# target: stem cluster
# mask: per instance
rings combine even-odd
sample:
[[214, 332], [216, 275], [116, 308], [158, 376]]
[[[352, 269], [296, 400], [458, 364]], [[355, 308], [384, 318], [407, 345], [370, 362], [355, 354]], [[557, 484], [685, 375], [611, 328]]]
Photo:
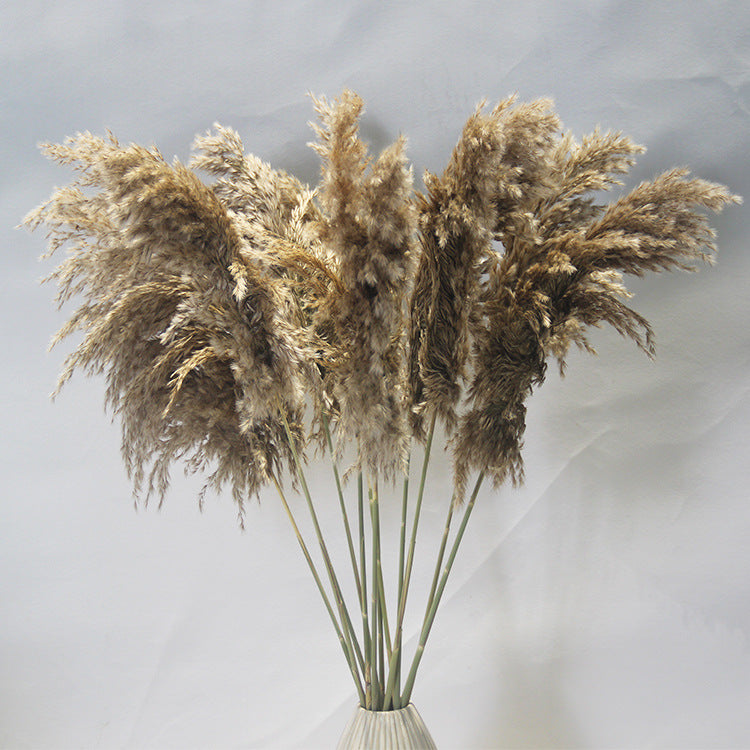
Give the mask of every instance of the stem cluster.
[[[289, 426], [285, 423], [286, 435], [294, 460], [297, 477], [309, 512], [328, 583], [327, 587], [309, 550], [279, 482], [274, 482], [333, 625], [356, 687], [361, 707], [376, 711], [399, 709], [408, 705], [418, 669], [431, 628], [461, 541], [483, 479], [483, 474], [479, 474], [469, 500], [463, 508], [461, 521], [446, 560], [452, 520], [457, 507], [455, 497], [451, 498], [419, 634], [418, 644], [402, 683], [402, 667], [404, 663], [404, 619], [414, 561], [418, 530], [435, 427], [434, 415], [428, 431], [414, 510], [409, 519], [409, 463], [404, 474], [395, 605], [390, 611], [394, 619], [389, 619], [387, 592], [383, 573], [382, 556], [379, 483], [377, 476], [365, 477], [360, 470], [356, 482], [357, 526], [357, 545], [355, 539], [328, 423], [325, 417], [323, 425], [329, 450], [361, 620], [361, 631], [355, 627], [338, 578], [329, 554], [305, 476], [303, 464]], [[365, 480], [367, 480], [367, 502], [369, 506], [369, 523], [365, 505]]]

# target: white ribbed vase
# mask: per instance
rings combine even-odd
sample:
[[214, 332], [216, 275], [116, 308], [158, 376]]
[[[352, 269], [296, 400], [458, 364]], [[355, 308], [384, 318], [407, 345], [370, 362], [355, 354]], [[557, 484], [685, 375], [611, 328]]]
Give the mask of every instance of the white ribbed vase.
[[413, 704], [402, 709], [385, 711], [375, 711], [367, 710], [359, 706], [340, 739], [336, 750], [436, 750], [436, 746], [423, 721]]

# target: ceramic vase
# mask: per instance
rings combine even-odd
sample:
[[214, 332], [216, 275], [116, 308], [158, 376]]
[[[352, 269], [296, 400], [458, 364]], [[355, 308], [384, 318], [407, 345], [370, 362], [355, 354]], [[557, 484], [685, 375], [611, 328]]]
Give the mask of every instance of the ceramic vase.
[[371, 711], [358, 706], [343, 734], [337, 747], [339, 750], [436, 750], [436, 746], [423, 721], [413, 704], [402, 709], [385, 711]]

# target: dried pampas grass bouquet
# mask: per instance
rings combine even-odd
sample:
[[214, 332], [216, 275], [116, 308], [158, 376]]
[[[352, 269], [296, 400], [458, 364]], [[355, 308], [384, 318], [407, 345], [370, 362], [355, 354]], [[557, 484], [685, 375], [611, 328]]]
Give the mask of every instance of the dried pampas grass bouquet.
[[[60, 305], [76, 298], [80, 304], [54, 340], [80, 330], [84, 339], [65, 363], [60, 386], [78, 369], [106, 376], [106, 402], [122, 423], [122, 453], [137, 496], [164, 498], [173, 461], [206, 476], [204, 491], [229, 487], [242, 517], [244, 501], [269, 483], [277, 490], [330, 616], [364, 712], [408, 711], [418, 665], [481, 483], [522, 482], [526, 398], [543, 381], [550, 356], [563, 368], [571, 343], [591, 351], [586, 329], [606, 322], [650, 356], [654, 353], [649, 323], [628, 305], [623, 275], [692, 267], [711, 258], [716, 245], [705, 214], [741, 200], [722, 186], [691, 177], [684, 168], [668, 171], [608, 203], [599, 200], [630, 168], [641, 148], [619, 133], [595, 131], [579, 141], [564, 133], [549, 100], [520, 103], [509, 97], [490, 110], [482, 105], [470, 116], [442, 174], [425, 174], [425, 193], [416, 192], [402, 137], [374, 158], [357, 134], [364, 103], [348, 90], [335, 101], [314, 100], [318, 116], [314, 148], [321, 158], [321, 179], [314, 190], [244, 151], [239, 134], [221, 126], [196, 139], [190, 164], [167, 163], [157, 150], [84, 133], [42, 149], [51, 159], [75, 169], [78, 178], [25, 218], [29, 228], [47, 225], [50, 254], [65, 247], [68, 256], [52, 274]], [[404, 653], [403, 627], [429, 459], [436, 426], [447, 434], [455, 479], [429, 591], [416, 653]], [[328, 455], [357, 602], [346, 602], [305, 477], [308, 461], [321, 452]], [[397, 581], [383, 580], [379, 509], [384, 490], [397, 484], [402, 516]], [[290, 486], [303, 495], [321, 555], [314, 557], [295, 520], [286, 492]], [[421, 462], [410, 490], [409, 465], [413, 446]]]

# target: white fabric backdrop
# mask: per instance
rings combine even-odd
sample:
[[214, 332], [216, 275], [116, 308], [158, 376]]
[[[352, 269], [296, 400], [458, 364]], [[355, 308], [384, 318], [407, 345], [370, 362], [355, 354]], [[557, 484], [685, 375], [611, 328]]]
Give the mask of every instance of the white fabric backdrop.
[[[649, 147], [627, 185], [679, 163], [750, 196], [748, 172], [750, 85], [750, 5], [746, 2], [310, 2], [116, 2], [7, 2], [0, 11], [2, 311], [2, 522], [0, 526], [0, 747], [9, 748], [332, 748], [355, 704], [355, 693], [329, 622], [277, 501], [271, 492], [250, 507], [243, 535], [229, 497], [210, 498], [201, 516], [194, 501], [197, 485], [178, 476], [163, 509], [134, 512], [119, 454], [119, 427], [102, 414], [103, 382], [76, 377], [53, 406], [48, 400], [64, 351], [44, 352], [49, 337], [65, 317], [51, 306], [52, 289], [35, 283], [52, 265], [36, 263], [44, 240], [12, 228], [70, 175], [39, 157], [35, 144], [83, 130], [111, 130], [123, 140], [157, 144], [165, 155], [186, 158], [192, 138], [217, 120], [240, 131], [249, 150], [313, 183], [318, 161], [309, 148], [310, 91], [331, 96], [350, 86], [366, 99], [363, 132], [376, 151], [404, 132], [416, 172], [442, 169], [466, 116], [482, 98], [553, 96], [565, 125], [579, 136], [597, 126], [622, 130]], [[599, 358], [573, 355], [564, 381], [554, 373], [530, 401], [525, 488], [483, 493], [428, 647], [413, 697], [440, 748], [561, 747], [750, 747], [750, 569], [747, 446], [750, 436], [747, 208], [731, 208], [715, 220], [721, 251], [718, 266], [700, 273], [653, 277], [631, 285], [635, 306], [656, 328], [658, 353], [655, 364], [607, 330], [595, 335]], [[438, 453], [420, 543], [414, 593], [424, 595], [442, 516], [447, 462]], [[313, 483], [330, 492], [328, 472], [320, 470]]]

